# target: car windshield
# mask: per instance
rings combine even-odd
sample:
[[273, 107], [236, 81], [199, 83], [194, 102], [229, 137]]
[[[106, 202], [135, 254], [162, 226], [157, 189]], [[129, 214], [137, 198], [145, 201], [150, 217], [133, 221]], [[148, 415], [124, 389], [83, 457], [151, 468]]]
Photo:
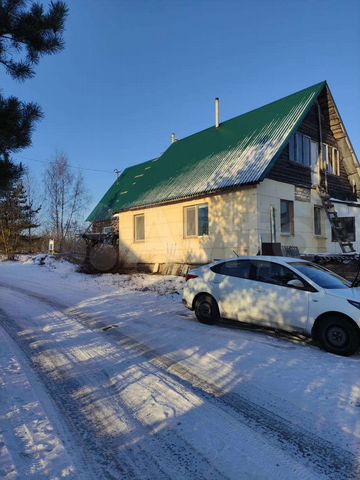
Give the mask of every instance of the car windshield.
[[341, 289], [350, 288], [350, 284], [348, 281], [332, 272], [329, 271], [317, 265], [311, 263], [301, 262], [297, 262], [295, 263], [290, 263], [291, 266], [295, 268], [300, 272], [316, 283], [316, 284], [325, 289]]

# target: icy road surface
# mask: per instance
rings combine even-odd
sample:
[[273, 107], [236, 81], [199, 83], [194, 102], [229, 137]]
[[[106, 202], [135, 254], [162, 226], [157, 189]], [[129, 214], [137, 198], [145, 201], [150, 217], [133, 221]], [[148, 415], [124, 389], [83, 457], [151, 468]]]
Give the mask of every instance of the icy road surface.
[[72, 266], [64, 262], [49, 261], [45, 266], [16, 262], [0, 262], [0, 479], [205, 479], [330, 479], [343, 480], [359, 478], [360, 413], [359, 354], [345, 359], [323, 352], [308, 342], [294, 338], [280, 338], [267, 332], [252, 331], [226, 323], [214, 326], [200, 325], [182, 305], [180, 295], [174, 293], [181, 288], [182, 280], [175, 277], [110, 275], [86, 276], [75, 272]]

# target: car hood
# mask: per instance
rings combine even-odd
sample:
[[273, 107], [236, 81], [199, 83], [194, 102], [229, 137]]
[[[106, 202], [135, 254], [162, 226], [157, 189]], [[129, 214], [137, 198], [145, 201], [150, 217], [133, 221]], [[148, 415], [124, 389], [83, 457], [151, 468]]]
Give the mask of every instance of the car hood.
[[360, 287], [353, 288], [335, 289], [330, 289], [326, 290], [326, 293], [330, 295], [344, 298], [355, 301], [360, 302]]

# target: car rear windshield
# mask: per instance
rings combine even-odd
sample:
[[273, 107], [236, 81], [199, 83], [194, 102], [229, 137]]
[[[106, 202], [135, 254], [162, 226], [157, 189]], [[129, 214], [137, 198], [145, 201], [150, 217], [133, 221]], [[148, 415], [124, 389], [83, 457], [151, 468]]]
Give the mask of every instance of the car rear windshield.
[[316, 283], [316, 284], [325, 289], [342, 289], [349, 288], [350, 284], [348, 281], [332, 272], [329, 271], [317, 265], [311, 263], [301, 262], [288, 263], [293, 267]]

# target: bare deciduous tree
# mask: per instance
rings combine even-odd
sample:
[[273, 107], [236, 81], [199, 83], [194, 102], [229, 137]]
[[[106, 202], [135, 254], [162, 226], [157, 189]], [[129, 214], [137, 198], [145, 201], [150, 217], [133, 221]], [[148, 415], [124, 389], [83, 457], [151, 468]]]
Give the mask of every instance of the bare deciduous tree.
[[54, 237], [56, 242], [56, 250], [63, 251], [66, 240], [73, 239], [82, 222], [82, 213], [88, 198], [83, 178], [80, 172], [74, 175], [70, 168], [68, 157], [64, 154], [57, 154], [54, 159], [49, 165], [45, 173], [44, 183], [45, 187], [45, 197], [44, 201], [48, 216], [49, 230]]

